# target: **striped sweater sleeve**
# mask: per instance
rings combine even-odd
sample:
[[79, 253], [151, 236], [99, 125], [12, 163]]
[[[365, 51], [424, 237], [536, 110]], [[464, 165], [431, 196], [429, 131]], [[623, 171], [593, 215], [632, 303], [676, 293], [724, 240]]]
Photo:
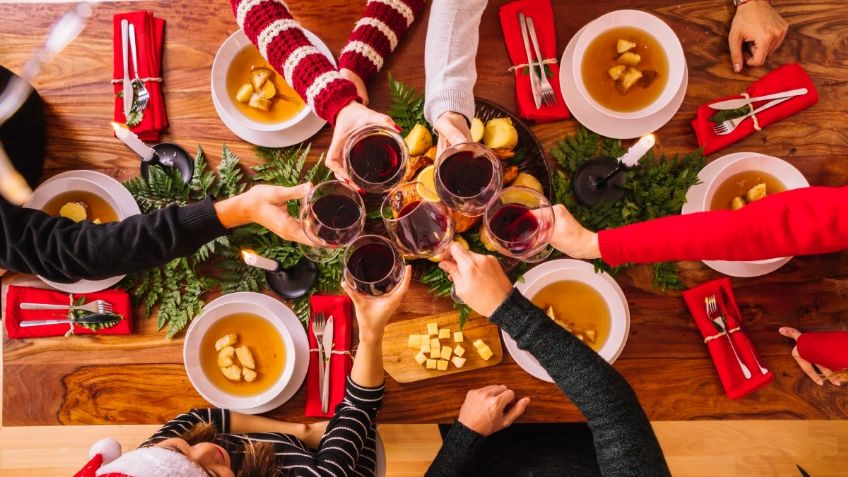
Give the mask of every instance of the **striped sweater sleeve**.
[[384, 387], [370, 388], [359, 386], [349, 377], [347, 382], [345, 396], [342, 402], [337, 405], [334, 416], [329, 423], [315, 455], [315, 463], [322, 475], [334, 476], [343, 475], [353, 475], [363, 449], [368, 443], [369, 433], [373, 433], [376, 417], [383, 399]]
[[366, 82], [381, 69], [387, 56], [397, 47], [400, 38], [423, 11], [424, 0], [368, 0], [366, 8], [361, 19], [357, 22], [339, 59], [339, 67], [351, 70]]
[[141, 447], [153, 445], [163, 440], [180, 436], [193, 427], [198, 424], [205, 423], [210, 423], [214, 425], [218, 434], [229, 433], [230, 429], [230, 419], [229, 410], [214, 408], [198, 408], [179, 415], [166, 423], [146, 441], [142, 445]]
[[334, 66], [315, 45], [310, 42], [300, 24], [292, 17], [282, 0], [230, 0], [238, 25], [278, 73], [282, 74], [287, 83], [291, 85], [317, 115], [333, 124], [340, 109], [357, 98], [356, 89], [353, 83], [341, 77]]

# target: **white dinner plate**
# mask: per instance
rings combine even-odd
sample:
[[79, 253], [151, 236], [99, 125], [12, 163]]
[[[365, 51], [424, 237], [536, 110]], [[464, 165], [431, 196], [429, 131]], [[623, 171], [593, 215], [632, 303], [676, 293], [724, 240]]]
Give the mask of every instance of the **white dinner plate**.
[[[140, 208], [130, 193], [120, 182], [109, 176], [99, 172], [87, 170], [75, 170], [58, 174], [43, 182], [33, 193], [24, 204], [24, 207], [40, 209], [51, 199], [60, 193], [66, 192], [66, 186], [73, 183], [84, 184], [93, 184], [97, 190], [105, 192], [109, 198], [104, 198], [115, 210], [121, 220], [141, 213]], [[121, 275], [98, 280], [81, 280], [71, 283], [54, 282], [43, 277], [38, 276], [44, 283], [55, 289], [68, 293], [82, 294], [95, 292], [110, 288], [120, 282], [126, 275]]]
[[[327, 122], [310, 110], [299, 122], [283, 130], [275, 131], [258, 131], [250, 128], [244, 122], [239, 120], [227, 112], [218, 99], [214, 85], [215, 81], [210, 81], [210, 88], [213, 104], [221, 120], [230, 131], [243, 140], [256, 145], [266, 147], [285, 147], [298, 144], [312, 137], [322, 129]], [[224, 48], [241, 48], [247, 43], [251, 43], [240, 30], [231, 35], [222, 45], [216, 57], [216, 61]], [[309, 30], [303, 29], [308, 38], [335, 66], [336, 62], [329, 49], [323, 41]], [[309, 109], [309, 105], [305, 105], [305, 109]]]
[[560, 64], [560, 85], [563, 97], [569, 110], [580, 123], [592, 131], [607, 137], [619, 139], [629, 139], [639, 137], [658, 130], [674, 117], [682, 104], [685, 97], [688, 85], [688, 67], [684, 64], [684, 76], [680, 89], [668, 105], [655, 114], [648, 117], [637, 119], [627, 119], [615, 118], [605, 114], [594, 107], [579, 94], [572, 73], [572, 59], [577, 40], [584, 31], [585, 27], [575, 34], [569, 42], [563, 53]]
[[[542, 263], [525, 273], [523, 281], [514, 285], [523, 294], [528, 290], [533, 289], [536, 282], [541, 279], [555, 273], [567, 273], [573, 270], [575, 278], [590, 273], [600, 281], [589, 284], [605, 296], [613, 324], [610, 335], [601, 350], [602, 355], [609, 363], [613, 363], [623, 350], [629, 335], [630, 321], [630, 314], [625, 295], [615, 280], [607, 273], [596, 273], [593, 264], [584, 261], [568, 259], [560, 259]], [[529, 352], [519, 349], [517, 343], [505, 331], [501, 330], [504, 343], [508, 351], [519, 366], [531, 375], [543, 381], [554, 382], [549, 374]], [[610, 294], [618, 297], [618, 303], [609, 301]], [[616, 329], [615, 316], [619, 316], [620, 323]], [[598, 290], [601, 286], [606, 290]]]

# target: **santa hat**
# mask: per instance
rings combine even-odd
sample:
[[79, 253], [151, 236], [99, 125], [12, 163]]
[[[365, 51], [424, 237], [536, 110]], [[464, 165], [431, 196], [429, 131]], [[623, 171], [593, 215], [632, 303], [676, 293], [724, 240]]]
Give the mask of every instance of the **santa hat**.
[[99, 441], [92, 445], [89, 451], [90, 461], [73, 477], [204, 477], [208, 475], [202, 468], [181, 453], [158, 447], [142, 447], [121, 456], [121, 445], [113, 439], [107, 438]]

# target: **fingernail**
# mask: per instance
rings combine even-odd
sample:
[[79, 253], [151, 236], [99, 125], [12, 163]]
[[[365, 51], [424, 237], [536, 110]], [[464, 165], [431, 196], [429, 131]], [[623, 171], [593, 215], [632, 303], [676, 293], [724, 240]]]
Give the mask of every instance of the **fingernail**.
[[824, 382], [822, 381], [818, 381], [817, 384], [821, 386], [823, 386]]
[[394, 127], [396, 131], [400, 133], [401, 131], [402, 133], [402, 128], [400, 126], [396, 125]]
[[742, 67], [741, 64], [735, 63], [733, 66], [734, 71], [737, 73], [741, 72]]

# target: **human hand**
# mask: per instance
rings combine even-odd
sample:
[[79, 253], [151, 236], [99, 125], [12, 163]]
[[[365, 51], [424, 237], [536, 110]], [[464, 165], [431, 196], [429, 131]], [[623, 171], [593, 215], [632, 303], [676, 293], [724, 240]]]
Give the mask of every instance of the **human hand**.
[[519, 399], [509, 410], [505, 409], [515, 400], [515, 392], [502, 385], [492, 385], [479, 389], [469, 391], [459, 413], [458, 421], [470, 429], [486, 437], [509, 426], [524, 413], [530, 401], [528, 397]]
[[245, 192], [236, 196], [217, 202], [214, 206], [218, 219], [225, 228], [229, 229], [250, 223], [256, 223], [263, 226], [284, 239], [309, 245], [313, 244], [305, 234], [301, 222], [288, 214], [287, 205], [288, 201], [303, 198], [312, 186], [310, 182], [294, 187], [287, 187], [267, 185], [255, 185]]
[[361, 103], [366, 106], [369, 104], [369, 98], [365, 84], [361, 77], [356, 73], [346, 68], [342, 68], [339, 72], [341, 77], [350, 81], [355, 85], [357, 93], [360, 99]]
[[[810, 362], [801, 357], [796, 346], [794, 346], [791, 354], [801, 368], [817, 385], [823, 385], [823, 380], [813, 366], [817, 367], [826, 378], [833, 384], [837, 386], [841, 386], [841, 381], [837, 375], [831, 370], [821, 365]], [[796, 341], [802, 334], [799, 330], [789, 327], [782, 327], [778, 330], [781, 335], [791, 338]]]
[[556, 249], [574, 258], [581, 259], [593, 259], [601, 257], [598, 239], [598, 234], [587, 229], [580, 224], [571, 214], [564, 205], [558, 204], [553, 207], [555, 222], [554, 230], [551, 235], [550, 242]]
[[472, 137], [467, 120], [463, 115], [451, 111], [447, 111], [438, 117], [433, 126], [438, 135], [437, 150], [437, 157], [441, 155], [444, 150], [451, 146], [465, 142], [470, 142]]
[[451, 258], [440, 262], [439, 267], [448, 273], [454, 284], [456, 295], [467, 305], [479, 314], [488, 317], [503, 303], [512, 290], [512, 284], [495, 256], [477, 254], [467, 250], [457, 242], [453, 242], [450, 247]]
[[349, 177], [344, 169], [344, 162], [343, 153], [345, 144], [351, 133], [365, 126], [372, 125], [380, 126], [400, 132], [401, 130], [389, 116], [374, 111], [359, 102], [351, 101], [339, 111], [336, 118], [332, 141], [327, 153], [326, 164], [334, 173], [337, 179], [341, 181], [348, 181]]
[[[729, 44], [734, 71], [738, 73], [742, 70], [743, 60], [749, 66], [762, 66], [767, 56], [776, 50], [781, 44], [788, 30], [788, 24], [773, 8], [767, 0], [750, 0], [737, 7], [732, 23], [729, 36]], [[752, 56], [745, 61], [743, 53], [743, 43], [753, 41], [751, 49]]]
[[350, 289], [346, 282], [342, 281], [341, 286], [353, 302], [359, 327], [359, 341], [372, 343], [382, 338], [383, 331], [388, 320], [397, 310], [401, 301], [408, 291], [412, 275], [411, 266], [407, 265], [404, 271], [404, 276], [394, 290], [385, 295], [377, 296], [367, 295]]

